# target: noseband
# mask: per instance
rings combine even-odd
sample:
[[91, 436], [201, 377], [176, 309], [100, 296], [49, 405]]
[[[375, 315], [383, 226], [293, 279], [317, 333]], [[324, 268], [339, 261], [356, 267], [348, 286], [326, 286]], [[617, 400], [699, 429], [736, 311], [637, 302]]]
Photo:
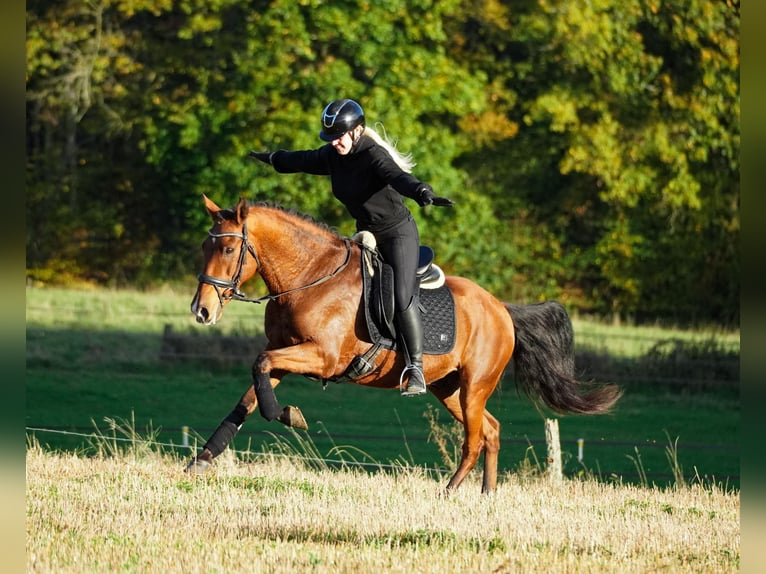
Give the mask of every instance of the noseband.
[[[240, 290], [241, 277], [247, 252], [251, 253], [257, 264], [260, 268], [260, 262], [254, 247], [247, 237], [247, 226], [243, 224], [242, 233], [231, 232], [221, 233], [215, 233], [211, 230], [207, 233], [214, 239], [225, 237], [236, 237], [242, 240], [236, 272], [231, 280], [222, 279], [201, 273], [197, 277], [199, 283], [207, 283], [215, 288], [221, 303], [225, 300], [234, 299], [246, 300], [247, 298]], [[231, 293], [227, 296], [222, 295], [228, 289]]]
[[[273, 300], [290, 293], [316, 286], [332, 278], [342, 271], [349, 263], [351, 255], [351, 245], [349, 240], [344, 238], [344, 242], [347, 250], [344, 262], [332, 272], [308, 284], [275, 294], [271, 294], [255, 299], [248, 298], [240, 289], [241, 279], [246, 256], [248, 252], [252, 255], [259, 270], [262, 266], [254, 246], [248, 239], [247, 232], [247, 225], [243, 224], [241, 233], [232, 232], [220, 233], [215, 233], [211, 230], [207, 233], [214, 239], [225, 237], [236, 237], [242, 240], [237, 268], [232, 279], [228, 280], [201, 273], [197, 277], [199, 284], [208, 284], [214, 287], [218, 296], [221, 307], [225, 301], [234, 299], [241, 301], [256, 303], [261, 303], [268, 300]], [[223, 295], [228, 289], [230, 294]]]

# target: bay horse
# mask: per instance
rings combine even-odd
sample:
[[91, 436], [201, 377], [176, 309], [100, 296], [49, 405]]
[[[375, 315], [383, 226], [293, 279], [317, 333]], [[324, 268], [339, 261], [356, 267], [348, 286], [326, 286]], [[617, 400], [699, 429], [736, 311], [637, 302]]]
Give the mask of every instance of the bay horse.
[[[202, 246], [204, 264], [190, 308], [199, 323], [211, 326], [221, 320], [224, 307], [230, 300], [247, 299], [239, 288], [258, 273], [269, 293], [255, 302], [268, 301], [265, 312], [266, 349], [254, 358], [251, 383], [232, 410], [186, 467], [186, 472], [204, 472], [214, 460], [225, 449], [257, 406], [264, 419], [306, 430], [306, 421], [297, 406], [280, 407], [273, 390], [288, 372], [328, 381], [345, 373], [353, 359], [369, 350], [371, 344], [364, 314], [361, 246], [311, 218], [276, 205], [251, 204], [242, 197], [233, 209], [222, 209], [204, 195], [205, 208], [214, 222]], [[465, 428], [460, 463], [445, 490], [457, 489], [484, 453], [482, 493], [496, 490], [501, 423], [484, 408], [513, 356], [516, 382], [535, 404], [541, 404], [558, 413], [598, 414], [607, 412], [622, 394], [614, 384], [594, 385], [579, 382], [574, 376], [573, 328], [565, 308], [555, 301], [526, 305], [507, 305], [467, 278], [448, 276], [445, 282], [455, 301], [455, 343], [448, 353], [424, 355], [424, 371], [428, 389]], [[394, 389], [400, 386], [399, 376], [405, 365], [404, 358], [392, 348], [378, 354], [372, 371], [353, 382], [367, 387]]]

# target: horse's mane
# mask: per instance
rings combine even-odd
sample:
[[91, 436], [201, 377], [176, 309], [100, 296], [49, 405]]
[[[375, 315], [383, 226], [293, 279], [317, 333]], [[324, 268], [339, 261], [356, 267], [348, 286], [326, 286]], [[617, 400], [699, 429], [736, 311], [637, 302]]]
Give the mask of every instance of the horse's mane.
[[[276, 210], [312, 224], [320, 229], [328, 232], [338, 238], [343, 239], [343, 236], [335, 229], [324, 222], [320, 221], [309, 215], [292, 208], [285, 207], [278, 203], [271, 201], [262, 200], [255, 202], [248, 201], [248, 207], [259, 207]], [[236, 215], [234, 210], [224, 209], [220, 214], [227, 219], [235, 219]]]

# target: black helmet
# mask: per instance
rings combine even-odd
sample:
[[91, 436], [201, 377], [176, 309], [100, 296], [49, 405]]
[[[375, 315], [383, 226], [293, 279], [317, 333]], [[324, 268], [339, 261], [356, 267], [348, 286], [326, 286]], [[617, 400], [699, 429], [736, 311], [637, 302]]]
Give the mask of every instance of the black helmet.
[[345, 133], [352, 130], [359, 125], [365, 125], [365, 119], [362, 107], [356, 101], [349, 99], [340, 99], [332, 102], [325, 107], [322, 113], [322, 129], [319, 134], [320, 138], [325, 141], [330, 142], [340, 137]]

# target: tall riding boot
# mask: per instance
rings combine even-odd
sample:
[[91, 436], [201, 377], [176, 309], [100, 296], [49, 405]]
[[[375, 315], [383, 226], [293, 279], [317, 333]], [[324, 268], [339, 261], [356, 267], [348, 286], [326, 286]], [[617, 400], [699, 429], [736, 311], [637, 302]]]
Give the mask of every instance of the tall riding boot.
[[407, 308], [403, 312], [398, 312], [396, 316], [399, 333], [399, 340], [404, 350], [407, 364], [400, 377], [400, 389], [402, 389], [402, 382], [406, 376], [408, 380], [406, 390], [401, 391], [402, 396], [417, 396], [427, 392], [423, 371], [423, 329], [417, 299], [413, 298]]

